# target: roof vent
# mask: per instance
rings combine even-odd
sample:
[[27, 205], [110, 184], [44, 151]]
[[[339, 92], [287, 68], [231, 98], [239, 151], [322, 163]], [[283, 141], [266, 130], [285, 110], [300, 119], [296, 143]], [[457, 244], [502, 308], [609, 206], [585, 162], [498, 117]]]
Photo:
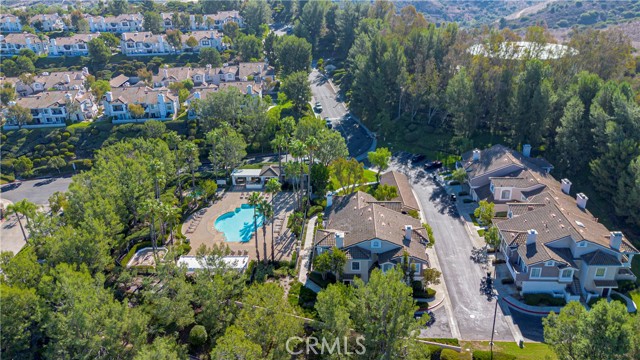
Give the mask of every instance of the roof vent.
[[577, 221], [575, 221], [578, 226], [584, 228], [587, 226], [583, 225], [585, 224], [581, 222], [576, 220]]

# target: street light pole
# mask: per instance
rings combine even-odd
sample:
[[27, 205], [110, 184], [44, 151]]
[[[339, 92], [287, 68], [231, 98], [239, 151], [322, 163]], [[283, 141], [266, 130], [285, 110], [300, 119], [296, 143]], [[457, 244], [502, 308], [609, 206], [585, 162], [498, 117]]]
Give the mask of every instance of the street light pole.
[[493, 339], [494, 339], [495, 326], [497, 313], [497, 309], [499, 300], [498, 296], [496, 294], [496, 301], [494, 311], [493, 323], [492, 330], [490, 345], [490, 350], [491, 356], [490, 354], [490, 359], [493, 360], [493, 347], [494, 343]]

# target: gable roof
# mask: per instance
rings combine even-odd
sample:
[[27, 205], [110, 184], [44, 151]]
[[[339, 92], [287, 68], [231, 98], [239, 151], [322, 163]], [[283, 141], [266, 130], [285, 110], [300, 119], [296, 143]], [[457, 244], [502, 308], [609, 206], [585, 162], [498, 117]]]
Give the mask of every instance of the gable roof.
[[45, 35], [42, 35], [45, 40], [41, 40], [38, 36], [34, 34], [24, 32], [22, 33], [11, 33], [4, 36], [4, 41], [9, 44], [16, 44], [27, 45], [27, 39], [30, 39], [31, 43], [40, 43], [47, 42], [49, 38]]
[[545, 168], [550, 168], [554, 167], [549, 162], [542, 158], [531, 158], [523, 156], [522, 154], [502, 145], [498, 144], [480, 151], [480, 157], [479, 161], [473, 161], [473, 150], [462, 154], [462, 163], [467, 172], [470, 179], [486, 175], [505, 167], [512, 166], [516, 166], [522, 169], [529, 168], [534, 168], [538, 170]]
[[[327, 212], [325, 232], [344, 232], [343, 244], [346, 249], [367, 240], [379, 239], [396, 245], [400, 248], [407, 249], [414, 257], [428, 261], [425, 244], [428, 242], [426, 232], [419, 220], [376, 203], [376, 199], [366, 193], [359, 191], [349, 195], [336, 197], [331, 207]], [[411, 239], [405, 239], [405, 225], [410, 225], [413, 229], [411, 233]]]
[[126, 32], [122, 34], [123, 41], [128, 41], [146, 43], [159, 43], [160, 39], [164, 39], [161, 41], [165, 42], [164, 35], [155, 35], [149, 31], [144, 31], [140, 32]]
[[398, 196], [391, 200], [399, 200], [404, 206], [415, 210], [419, 210], [419, 206], [417, 201], [413, 193], [412, 188], [407, 177], [403, 174], [396, 171], [390, 171], [381, 175], [380, 180], [380, 184], [384, 184], [396, 187], [398, 191]]
[[21, 97], [16, 100], [16, 104], [29, 109], [46, 108], [55, 105], [64, 105], [68, 102], [67, 95], [71, 96], [72, 101], [79, 101], [85, 94], [80, 92], [62, 91], [46, 91], [35, 95], [25, 97]]
[[92, 34], [76, 34], [72, 36], [68, 37], [63, 37], [52, 39], [51, 40], [53, 43], [55, 40], [55, 44], [59, 46], [66, 45], [72, 45], [80, 43], [87, 43], [91, 40], [97, 38], [100, 34], [99, 32]]
[[260, 175], [261, 176], [271, 176], [276, 177], [280, 175], [280, 169], [278, 165], [264, 165], [261, 170]]
[[167, 91], [162, 89], [153, 89], [146, 87], [122, 87], [120, 88], [114, 88], [111, 90], [113, 99], [114, 102], [118, 101], [124, 104], [134, 103], [143, 104], [156, 104], [158, 94], [164, 94], [166, 101], [176, 101], [177, 99]]

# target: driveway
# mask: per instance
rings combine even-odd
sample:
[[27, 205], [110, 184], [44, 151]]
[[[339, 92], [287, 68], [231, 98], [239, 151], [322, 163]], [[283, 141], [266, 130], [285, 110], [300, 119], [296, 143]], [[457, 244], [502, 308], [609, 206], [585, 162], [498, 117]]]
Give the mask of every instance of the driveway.
[[[430, 175], [419, 167], [411, 165], [406, 156], [403, 160], [396, 157], [392, 160], [391, 169], [398, 170], [408, 175], [428, 223], [432, 226], [436, 240], [435, 249], [449, 296], [450, 303], [446, 303], [453, 318], [450, 324], [457, 329], [464, 340], [490, 340], [496, 299], [490, 301], [479, 291], [481, 278], [487, 274], [479, 265], [472, 262], [469, 258], [473, 246], [465, 225], [454, 204], [449, 201], [443, 188], [438, 186], [430, 179]], [[508, 309], [503, 311], [502, 304], [497, 309], [494, 340], [514, 341], [512, 330], [519, 331], [515, 328], [538, 327], [541, 320], [522, 314], [512, 318]], [[530, 340], [541, 341], [536, 331], [519, 330]], [[510, 321], [516, 322], [515, 327]], [[441, 330], [448, 330], [444, 326]]]
[[56, 177], [47, 179], [31, 180], [7, 184], [0, 186], [1, 197], [15, 203], [25, 198], [38, 205], [48, 205], [48, 199], [54, 192], [59, 191], [64, 192], [68, 190], [69, 185], [71, 182], [71, 176], [67, 177]]
[[357, 157], [368, 152], [374, 144], [373, 140], [368, 133], [357, 121], [352, 118], [347, 119], [345, 116], [349, 111], [345, 104], [340, 98], [326, 78], [314, 68], [309, 76], [313, 98], [312, 103], [319, 102], [322, 104], [323, 110], [319, 115], [323, 118], [328, 117], [331, 121], [334, 129], [340, 132], [345, 139], [351, 157]]

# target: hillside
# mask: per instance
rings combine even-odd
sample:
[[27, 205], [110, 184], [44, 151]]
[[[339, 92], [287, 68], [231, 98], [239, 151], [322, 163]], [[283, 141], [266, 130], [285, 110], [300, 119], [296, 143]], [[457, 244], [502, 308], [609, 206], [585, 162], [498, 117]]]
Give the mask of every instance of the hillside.
[[422, 12], [429, 21], [436, 22], [456, 22], [465, 27], [474, 27], [493, 23], [501, 18], [520, 11], [536, 4], [538, 1], [524, 1], [520, 0], [506, 1], [501, 0], [495, 1], [483, 0], [485, 1], [463, 1], [441, 0], [428, 0], [424, 1], [396, 1], [396, 8], [400, 9], [404, 6], [411, 5], [415, 6], [418, 11]]
[[539, 10], [534, 12], [532, 11], [520, 16], [511, 16], [505, 17], [506, 22], [502, 22], [511, 28], [517, 28], [526, 27], [537, 24], [545, 23], [549, 29], [567, 29], [575, 26], [580, 27], [588, 27], [603, 28], [625, 23], [635, 19], [640, 18], [640, 1], [634, 0], [621, 2], [599, 1], [558, 1], [548, 2], [543, 6], [539, 6]]

